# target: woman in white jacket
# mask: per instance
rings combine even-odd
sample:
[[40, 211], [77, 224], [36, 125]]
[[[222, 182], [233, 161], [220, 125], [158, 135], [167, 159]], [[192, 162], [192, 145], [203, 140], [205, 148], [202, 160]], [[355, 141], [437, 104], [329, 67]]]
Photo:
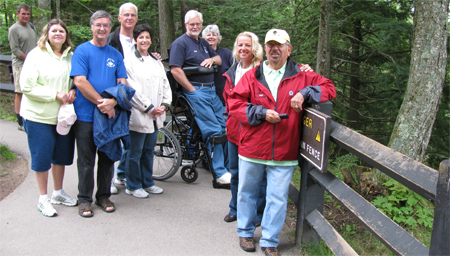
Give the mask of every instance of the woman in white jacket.
[[169, 83], [162, 63], [155, 58], [148, 51], [151, 44], [151, 27], [146, 24], [141, 24], [136, 26], [133, 32], [133, 36], [136, 43], [136, 50], [134, 56], [131, 55], [125, 59], [125, 65], [128, 75], [127, 84], [137, 91], [131, 101], [133, 107], [131, 112], [130, 125], [130, 131], [131, 147], [127, 150], [125, 170], [126, 176], [126, 193], [134, 196], [138, 198], [145, 198], [149, 196], [149, 193], [158, 194], [163, 193], [162, 189], [156, 186], [152, 177], [153, 171], [153, 165], [154, 149], [157, 141], [158, 129], [162, 127], [165, 119], [165, 112], [170, 106], [172, 95]]

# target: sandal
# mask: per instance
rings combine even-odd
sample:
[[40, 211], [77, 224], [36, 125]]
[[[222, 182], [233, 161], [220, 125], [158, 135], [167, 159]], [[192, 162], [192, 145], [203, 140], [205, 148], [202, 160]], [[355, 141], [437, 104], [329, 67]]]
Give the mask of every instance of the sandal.
[[80, 203], [78, 208], [80, 216], [86, 218], [93, 217], [93, 211], [91, 205], [91, 203]]
[[[110, 213], [115, 211], [115, 207], [114, 203], [109, 200], [109, 198], [105, 198], [107, 199], [100, 199], [95, 201], [95, 204], [101, 207], [104, 212]], [[114, 207], [110, 210], [107, 210], [108, 207]]]

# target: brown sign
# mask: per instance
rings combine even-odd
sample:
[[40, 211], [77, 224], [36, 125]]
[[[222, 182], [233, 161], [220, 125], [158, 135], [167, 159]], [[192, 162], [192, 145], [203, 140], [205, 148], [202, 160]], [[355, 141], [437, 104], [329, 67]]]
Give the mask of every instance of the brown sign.
[[307, 108], [303, 111], [302, 128], [300, 146], [300, 153], [302, 157], [303, 157], [316, 167], [316, 168], [322, 172], [327, 172], [328, 157], [329, 141], [329, 137], [331, 126], [331, 117], [320, 112], [312, 108]]

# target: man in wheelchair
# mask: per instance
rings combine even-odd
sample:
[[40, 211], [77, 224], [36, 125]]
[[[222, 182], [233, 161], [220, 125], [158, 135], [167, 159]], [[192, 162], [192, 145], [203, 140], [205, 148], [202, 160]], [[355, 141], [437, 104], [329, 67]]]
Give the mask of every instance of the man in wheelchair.
[[[195, 10], [191, 10], [186, 13], [185, 18], [186, 33], [175, 40], [170, 47], [170, 53], [169, 64], [171, 73], [175, 79], [182, 87], [183, 92], [196, 113], [195, 120], [202, 133], [202, 139], [207, 145], [210, 150], [211, 148], [210, 137], [224, 134], [226, 125], [223, 115], [224, 111], [224, 107], [221, 102], [215, 91], [214, 80], [214, 73], [198, 74], [186, 76], [182, 68], [187, 67], [193, 67], [202, 66], [210, 69], [214, 65], [221, 65], [222, 61], [220, 57], [205, 40], [199, 36], [201, 32], [203, 23], [202, 14]], [[226, 143], [214, 144], [213, 151], [212, 165], [214, 170], [216, 182], [220, 184], [229, 184], [231, 176], [227, 169], [225, 164], [227, 152]]]

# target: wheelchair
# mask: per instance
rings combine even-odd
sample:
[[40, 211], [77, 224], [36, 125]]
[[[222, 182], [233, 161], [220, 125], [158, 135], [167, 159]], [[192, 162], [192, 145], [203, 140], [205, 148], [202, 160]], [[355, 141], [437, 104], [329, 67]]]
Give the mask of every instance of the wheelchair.
[[[170, 70], [166, 70], [166, 72], [172, 92], [172, 106], [169, 110], [171, 119], [166, 123], [165, 127], [159, 129], [157, 143], [155, 147], [153, 170], [153, 178], [160, 181], [168, 179], [175, 175], [181, 165], [182, 167], [180, 173], [183, 180], [188, 183], [196, 182], [198, 175], [197, 167], [201, 163], [203, 168], [211, 172], [213, 179], [212, 183], [214, 188], [230, 188], [229, 184], [224, 185], [216, 182], [214, 170], [212, 164], [214, 145], [227, 142], [227, 138], [225, 134], [217, 136], [211, 136], [209, 139], [211, 143], [211, 149], [208, 149], [206, 144], [202, 139], [202, 135], [200, 129], [195, 121], [195, 111], [183, 93], [182, 88], [171, 74]], [[210, 68], [200, 66], [183, 68], [184, 72], [188, 76], [192, 74], [207, 74], [217, 72], [217, 65]]]

